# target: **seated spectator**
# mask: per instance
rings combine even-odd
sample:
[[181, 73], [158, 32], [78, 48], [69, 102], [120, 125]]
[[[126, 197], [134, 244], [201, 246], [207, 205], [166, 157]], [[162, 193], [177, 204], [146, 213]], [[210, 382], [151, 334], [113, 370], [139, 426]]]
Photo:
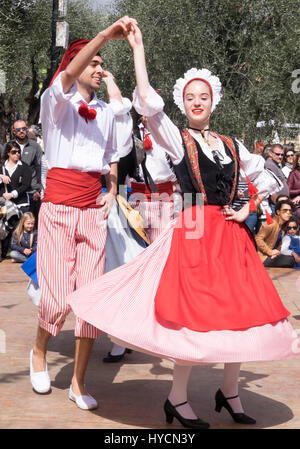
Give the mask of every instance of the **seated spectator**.
[[300, 153], [296, 153], [295, 155], [293, 169], [290, 174], [287, 181], [289, 187], [291, 200], [294, 203], [295, 209], [294, 215], [298, 218], [300, 219], [300, 162], [299, 164], [300, 158]]
[[285, 234], [282, 240], [281, 253], [289, 256], [293, 256], [295, 260], [294, 268], [300, 268], [300, 245], [299, 226], [299, 222], [296, 218], [292, 218], [285, 224], [284, 228]]
[[259, 231], [256, 236], [256, 242], [259, 255], [265, 267], [272, 267], [291, 268], [294, 266], [295, 260], [293, 256], [282, 254], [280, 251], [282, 239], [284, 234], [283, 227], [286, 222], [290, 219], [293, 212], [293, 203], [288, 200], [283, 200], [276, 203], [275, 208], [275, 216], [273, 219], [273, 223], [269, 224], [267, 222], [263, 223]]
[[[30, 168], [25, 163], [20, 161], [21, 152], [20, 147], [16, 141], [10, 141], [5, 146], [0, 166], [0, 197], [4, 197], [4, 200], [9, 200], [14, 203], [22, 213], [28, 211], [29, 207], [27, 193], [30, 189], [32, 176]], [[12, 232], [10, 232], [6, 239], [2, 241], [2, 258], [5, 258], [7, 254]]]
[[294, 146], [290, 144], [286, 145], [283, 145], [284, 151], [284, 165], [282, 169], [282, 171], [284, 174], [286, 179], [288, 179], [289, 175], [293, 169], [295, 152], [294, 150]]
[[38, 231], [34, 230], [35, 224], [35, 219], [34, 215], [30, 212], [25, 212], [21, 218], [17, 227], [13, 234], [10, 256], [13, 262], [17, 262], [22, 263], [26, 261], [36, 250], [37, 244], [37, 232]]

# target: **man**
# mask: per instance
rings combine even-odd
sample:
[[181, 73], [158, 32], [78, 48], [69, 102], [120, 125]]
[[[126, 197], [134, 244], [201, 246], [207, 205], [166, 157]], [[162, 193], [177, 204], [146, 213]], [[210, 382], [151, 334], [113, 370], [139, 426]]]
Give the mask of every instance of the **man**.
[[263, 223], [259, 231], [256, 236], [256, 242], [259, 255], [265, 267], [270, 267], [291, 268], [294, 266], [295, 260], [292, 256], [281, 254], [280, 249], [283, 235], [282, 230], [284, 224], [291, 218], [293, 211], [293, 205], [291, 201], [287, 200], [277, 201], [275, 208], [275, 216], [272, 224]]
[[16, 140], [21, 148], [21, 161], [26, 163], [30, 167], [32, 171], [32, 175], [31, 190], [28, 194], [30, 204], [29, 209], [34, 215], [37, 222], [40, 205], [41, 178], [40, 171], [40, 167], [42, 154], [42, 150], [40, 145], [34, 140], [28, 137], [28, 126], [24, 120], [17, 120], [13, 125], [12, 132]]
[[[98, 99], [95, 93], [99, 88], [104, 74], [102, 57], [98, 52], [108, 40], [125, 38], [135, 20], [125, 16], [101, 32], [91, 41], [79, 39], [71, 43], [49, 88], [44, 92], [41, 102], [41, 115], [45, 152], [49, 168], [46, 188], [40, 213], [38, 246], [37, 251], [37, 270], [41, 293], [41, 300], [39, 308], [39, 324], [35, 346], [31, 352], [30, 363], [30, 375], [33, 388], [38, 393], [50, 392], [51, 384], [47, 369], [46, 358], [47, 345], [51, 335], [58, 335], [71, 308], [66, 303], [66, 297], [75, 289], [100, 276], [104, 270], [104, 260], [107, 218], [113, 202], [116, 191], [118, 153], [116, 146], [115, 124], [113, 113], [107, 104]], [[84, 377], [90, 353], [95, 339], [101, 335], [101, 331], [77, 318], [75, 330], [76, 338], [74, 372], [68, 396], [82, 409], [92, 409], [97, 407], [97, 401], [87, 393], [84, 383]], [[101, 196], [101, 173], [106, 175], [107, 192]]]
[[275, 211], [275, 205], [277, 196], [281, 195], [285, 195], [289, 196], [289, 189], [286, 180], [286, 178], [282, 170], [282, 164], [284, 156], [284, 149], [282, 145], [278, 144], [273, 144], [270, 149], [269, 156], [265, 163], [265, 167], [271, 171], [279, 178], [283, 185], [282, 189], [276, 193], [271, 196], [271, 200], [270, 204], [273, 214]]

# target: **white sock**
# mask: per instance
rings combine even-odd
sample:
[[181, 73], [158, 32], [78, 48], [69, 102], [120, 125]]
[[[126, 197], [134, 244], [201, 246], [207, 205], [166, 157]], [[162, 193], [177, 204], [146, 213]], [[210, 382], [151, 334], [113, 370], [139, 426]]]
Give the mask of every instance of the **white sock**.
[[[173, 382], [171, 390], [168, 398], [172, 405], [175, 406], [186, 401], [187, 401], [187, 387], [190, 374], [192, 366], [175, 365], [173, 373]], [[176, 407], [176, 411], [184, 418], [189, 419], [197, 419], [197, 417], [188, 403], [178, 407]]]
[[115, 356], [124, 354], [125, 351], [127, 349], [123, 347], [116, 344], [114, 344], [110, 352], [111, 355]]
[[[220, 387], [222, 392], [226, 398], [231, 397], [238, 395], [238, 382], [241, 363], [225, 363], [224, 366], [224, 372], [223, 381]], [[235, 413], [243, 413], [244, 411], [239, 397], [232, 399], [228, 400], [229, 405], [230, 405]]]

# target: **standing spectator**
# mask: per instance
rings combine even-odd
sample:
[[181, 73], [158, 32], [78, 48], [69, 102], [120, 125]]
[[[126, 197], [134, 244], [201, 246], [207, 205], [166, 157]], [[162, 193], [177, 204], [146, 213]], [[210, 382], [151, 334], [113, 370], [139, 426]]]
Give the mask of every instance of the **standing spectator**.
[[277, 196], [281, 195], [285, 195], [289, 196], [289, 190], [287, 182], [284, 174], [282, 170], [282, 164], [284, 156], [284, 150], [282, 145], [278, 144], [273, 144], [269, 153], [269, 156], [265, 163], [265, 168], [268, 169], [276, 175], [282, 183], [283, 185], [282, 189], [276, 193], [272, 194], [270, 198], [270, 204], [273, 214], [275, 211], [275, 205]]
[[258, 250], [258, 253], [265, 267], [270, 267], [291, 268], [294, 266], [295, 260], [292, 256], [281, 254], [280, 248], [284, 232], [283, 228], [285, 224], [291, 217], [293, 210], [293, 203], [287, 199], [276, 203], [275, 210], [275, 216], [272, 224], [263, 223], [256, 237], [256, 242]]
[[286, 178], [287, 180], [289, 176], [289, 175], [293, 169], [294, 161], [295, 154], [293, 145], [289, 144], [283, 146], [285, 151], [284, 162], [285, 164], [282, 170]]
[[22, 263], [26, 261], [36, 250], [37, 244], [37, 232], [38, 231], [34, 230], [35, 224], [35, 219], [34, 215], [30, 212], [25, 212], [21, 218], [17, 227], [13, 235], [12, 244], [12, 250], [10, 256], [13, 262], [18, 262]]
[[300, 218], [300, 167], [299, 163], [300, 157], [300, 153], [296, 153], [294, 160], [293, 170], [291, 172], [288, 178], [287, 183], [290, 191], [290, 195], [291, 199], [295, 206], [295, 210], [294, 215], [299, 218]]
[[[20, 157], [21, 151], [20, 147], [16, 141], [10, 141], [5, 146], [0, 167], [0, 194], [5, 200], [9, 200], [15, 203], [22, 213], [28, 211], [29, 205], [27, 195], [27, 191], [30, 190], [31, 178], [31, 170], [26, 164], [20, 161]], [[7, 253], [11, 237], [11, 231], [2, 244], [2, 258], [5, 258]]]
[[40, 146], [36, 141], [29, 138], [27, 134], [28, 130], [27, 123], [23, 120], [18, 120], [13, 124], [12, 131], [21, 149], [21, 160], [31, 167], [32, 171], [31, 188], [28, 194], [29, 198], [30, 210], [34, 215], [37, 221], [37, 219], [40, 206], [40, 200], [41, 182], [40, 167], [42, 154], [42, 150]]

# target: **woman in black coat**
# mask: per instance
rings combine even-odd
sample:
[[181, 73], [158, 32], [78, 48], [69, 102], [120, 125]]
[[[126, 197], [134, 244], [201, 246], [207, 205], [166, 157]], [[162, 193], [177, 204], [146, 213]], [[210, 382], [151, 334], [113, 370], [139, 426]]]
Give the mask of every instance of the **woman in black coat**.
[[[5, 146], [1, 160], [0, 169], [0, 199], [9, 200], [17, 205], [18, 209], [23, 213], [29, 211], [29, 202], [27, 197], [27, 193], [31, 188], [31, 181], [32, 175], [30, 167], [20, 160], [21, 154], [21, 149], [18, 143], [14, 140], [7, 143]], [[13, 229], [2, 243], [2, 250], [0, 254], [0, 263], [2, 258], [5, 258], [7, 253]], [[11, 223], [12, 226], [17, 225], [19, 217], [16, 216], [16, 223]]]
[[29, 203], [27, 197], [27, 191], [29, 191], [31, 187], [31, 170], [29, 166], [20, 160], [21, 154], [21, 150], [19, 144], [15, 141], [10, 141], [5, 145], [0, 168], [0, 194], [5, 200], [9, 200], [15, 203], [22, 212], [25, 212], [29, 210]]

